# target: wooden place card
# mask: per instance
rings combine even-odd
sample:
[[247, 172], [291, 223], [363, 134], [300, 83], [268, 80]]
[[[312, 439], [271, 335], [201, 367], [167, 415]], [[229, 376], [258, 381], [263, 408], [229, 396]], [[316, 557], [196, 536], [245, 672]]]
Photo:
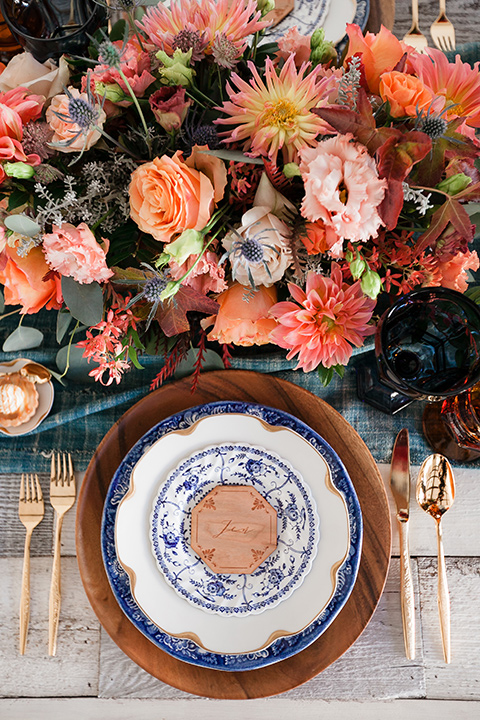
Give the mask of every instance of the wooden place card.
[[277, 512], [254, 488], [247, 486], [232, 486], [224, 485], [213, 489], [192, 509], [191, 547], [214, 573], [251, 574], [273, 551], [277, 545]]

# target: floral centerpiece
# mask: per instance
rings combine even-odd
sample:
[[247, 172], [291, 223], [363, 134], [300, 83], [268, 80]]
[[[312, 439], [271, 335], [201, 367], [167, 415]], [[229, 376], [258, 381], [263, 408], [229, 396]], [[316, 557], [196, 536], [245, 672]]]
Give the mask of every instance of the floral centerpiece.
[[172, 0], [169, 8], [159, 3], [140, 16], [133, 1], [117, 0], [127, 19], [93, 37], [87, 58], [62, 57], [57, 65], [42, 66], [27, 54], [14, 57], [0, 75], [0, 174], [2, 203], [0, 233], [0, 276], [6, 304], [16, 306], [22, 319], [43, 309], [58, 311], [58, 340], [77, 344], [92, 364], [91, 374], [106, 385], [119, 380], [144, 351], [161, 355], [165, 364], [154, 385], [163, 381], [193, 346], [200, 369], [206, 343], [219, 343], [227, 367], [232, 346], [277, 345], [306, 372], [317, 369], [325, 383], [344, 368], [353, 352], [375, 329], [378, 294], [396, 296], [420, 286], [443, 285], [463, 292], [480, 259], [470, 246], [474, 233], [473, 209], [479, 195], [480, 70], [431, 48], [420, 54], [385, 30], [364, 36], [358, 26], [347, 25], [348, 44], [341, 59], [320, 28], [307, 38], [293, 28], [274, 42], [268, 40], [270, 0]]

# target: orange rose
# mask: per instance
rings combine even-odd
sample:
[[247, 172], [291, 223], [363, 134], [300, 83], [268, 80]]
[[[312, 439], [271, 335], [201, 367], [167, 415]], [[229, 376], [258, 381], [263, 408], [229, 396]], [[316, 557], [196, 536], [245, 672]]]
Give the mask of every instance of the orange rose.
[[34, 314], [44, 307], [48, 309], [59, 309], [62, 304], [61, 283], [60, 278], [43, 279], [51, 271], [46, 262], [41, 247], [34, 247], [24, 258], [18, 255], [15, 248], [7, 245], [5, 251], [7, 258], [6, 264], [0, 272], [0, 281], [5, 287], [5, 303], [9, 305], [22, 305], [22, 314]]
[[342, 239], [337, 236], [333, 228], [325, 226], [325, 224], [321, 219], [314, 222], [305, 222], [305, 232], [299, 238], [307, 250], [307, 254], [312, 255], [328, 252], [335, 257], [342, 253]]
[[380, 76], [394, 68], [407, 50], [406, 46], [402, 43], [387, 29], [382, 25], [379, 34], [367, 33], [364, 37], [360, 28], [353, 24], [347, 24], [347, 32], [349, 39], [347, 58], [357, 55], [361, 55], [364, 68], [366, 81], [371, 92], [378, 94]]
[[217, 171], [210, 173], [210, 169], [218, 166], [208, 162], [209, 170], [201, 171], [189, 165], [195, 163], [195, 157], [184, 162], [181, 151], [177, 151], [172, 158], [165, 155], [138, 167], [132, 174], [129, 191], [131, 216], [141, 230], [151, 234], [157, 240], [168, 243], [174, 235], [179, 234], [188, 229], [202, 230], [210, 219], [215, 201], [223, 196], [223, 186], [220, 190], [216, 177]]
[[401, 117], [408, 116], [415, 117], [417, 114], [417, 108], [420, 110], [429, 106], [434, 98], [432, 92], [423, 85], [422, 81], [413, 75], [409, 75], [396, 71], [392, 71], [382, 74], [380, 79], [379, 92], [383, 101], [388, 101], [390, 105], [390, 112], [393, 117]]
[[[231, 287], [216, 298], [220, 308], [218, 314], [201, 321], [202, 327], [205, 329], [214, 323], [214, 327], [207, 336], [207, 340], [213, 340], [223, 344], [233, 344], [241, 346], [263, 345], [270, 342], [269, 336], [272, 330], [277, 326], [277, 322], [272, 318], [268, 316], [271, 308], [276, 302], [277, 296], [275, 286], [267, 287], [259, 286], [258, 291], [251, 293], [251, 289], [243, 286], [239, 283], [235, 282]], [[244, 298], [248, 294], [248, 303]]]

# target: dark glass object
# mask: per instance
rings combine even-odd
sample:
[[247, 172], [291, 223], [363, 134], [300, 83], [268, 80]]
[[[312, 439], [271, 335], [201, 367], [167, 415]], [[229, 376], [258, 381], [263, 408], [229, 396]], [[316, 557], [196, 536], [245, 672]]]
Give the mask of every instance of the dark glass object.
[[0, 0], [0, 10], [12, 34], [23, 48], [31, 53], [38, 61], [43, 62], [49, 58], [58, 58], [63, 54], [82, 55], [90, 42], [89, 38], [105, 20], [107, 9], [91, 0]]
[[6, 63], [16, 54], [23, 50], [11, 33], [9, 28], [2, 15], [0, 13], [0, 62]]
[[[480, 380], [480, 307], [459, 292], [443, 288], [424, 288], [401, 297], [384, 313], [378, 325], [375, 340], [375, 352], [379, 377], [372, 377], [372, 359], [365, 364], [369, 371], [362, 370], [363, 361], [357, 370], [359, 394], [365, 401], [387, 412], [395, 412], [416, 399], [437, 400], [457, 395]], [[370, 372], [369, 383], [364, 381]]]

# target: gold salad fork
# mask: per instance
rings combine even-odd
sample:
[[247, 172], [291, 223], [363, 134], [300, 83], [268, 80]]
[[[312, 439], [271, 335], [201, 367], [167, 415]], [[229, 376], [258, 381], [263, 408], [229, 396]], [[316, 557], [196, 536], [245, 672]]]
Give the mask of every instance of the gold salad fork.
[[74, 505], [76, 492], [74, 472], [70, 453], [61, 457], [60, 453], [52, 453], [50, 487], [50, 502], [55, 511], [56, 518], [54, 554], [49, 602], [49, 655], [53, 657], [56, 653], [57, 638], [61, 599], [60, 557], [61, 543], [61, 534], [64, 515]]
[[20, 619], [20, 632], [19, 649], [22, 656], [25, 652], [30, 612], [30, 543], [33, 530], [41, 521], [44, 516], [44, 502], [41, 487], [37, 475], [22, 474], [21, 478], [19, 504], [19, 518], [26, 529], [22, 578], [22, 584], [19, 615]]
[[403, 41], [408, 45], [412, 46], [417, 52], [422, 52], [428, 46], [428, 42], [426, 38], [420, 30], [419, 25], [418, 4], [418, 0], [411, 0], [412, 14], [412, 24], [410, 29], [407, 34], [403, 37]]
[[453, 25], [446, 15], [446, 0], [439, 0], [439, 14], [435, 22], [431, 25], [430, 32], [432, 38], [437, 48], [443, 51], [450, 51], [455, 49], [455, 30]]

